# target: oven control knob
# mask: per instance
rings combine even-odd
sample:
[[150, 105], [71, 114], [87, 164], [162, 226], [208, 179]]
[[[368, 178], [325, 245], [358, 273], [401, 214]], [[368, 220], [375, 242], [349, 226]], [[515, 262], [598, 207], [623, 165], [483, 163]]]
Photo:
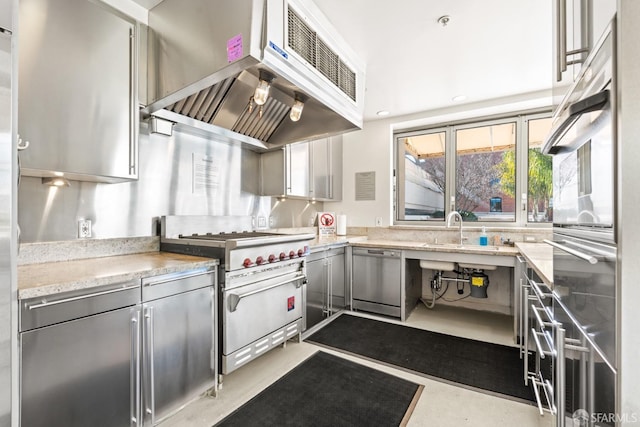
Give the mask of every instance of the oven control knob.
[[243, 266], [246, 268], [250, 266], [252, 263], [252, 262], [249, 258], [245, 258], [243, 262]]
[[276, 258], [274, 254], [270, 254], [268, 257], [269, 264], [270, 263], [275, 262]]
[[262, 256], [258, 256], [255, 261], [255, 262], [257, 265], [261, 265], [264, 261], [263, 257]]
[[279, 255], [279, 259], [282, 261], [286, 258], [286, 254], [283, 252], [282, 251]]
[[295, 253], [294, 251], [290, 251], [289, 254], [289, 258], [293, 258], [295, 257]]
[[302, 257], [304, 254], [304, 253], [303, 249], [299, 249], [297, 253], [298, 257]]

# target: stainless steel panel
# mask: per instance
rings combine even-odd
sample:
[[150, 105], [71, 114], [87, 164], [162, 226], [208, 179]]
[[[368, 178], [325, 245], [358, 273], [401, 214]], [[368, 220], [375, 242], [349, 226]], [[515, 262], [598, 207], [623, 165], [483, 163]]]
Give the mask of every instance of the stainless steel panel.
[[558, 243], [592, 257], [595, 264], [557, 247], [554, 247], [553, 263], [554, 267], [554, 293], [579, 326], [583, 328], [593, 342], [595, 347], [599, 348], [612, 366], [616, 366], [616, 313], [615, 302], [617, 294], [615, 287], [616, 281], [616, 267], [617, 251], [616, 247], [589, 241], [565, 235], [554, 233], [554, 242]]
[[13, 31], [13, 22], [12, 24], [14, 2], [11, 0], [2, 0], [0, 3], [0, 29], [4, 30]]
[[302, 328], [302, 318], [297, 320], [277, 330], [270, 333], [266, 336], [243, 347], [228, 355], [223, 354], [221, 358], [222, 364], [222, 373], [227, 374], [232, 372], [240, 367], [265, 353], [276, 346], [285, 345], [288, 340], [300, 335]]
[[345, 296], [346, 275], [345, 268], [345, 250], [343, 247], [327, 249], [313, 253], [309, 257], [306, 264], [307, 278], [307, 284], [305, 288], [305, 329], [309, 329], [346, 307]]
[[111, 182], [137, 178], [137, 134], [138, 124], [137, 79], [137, 46], [135, 22], [105, 4], [79, 0], [26, 0], [20, 2], [20, 50], [19, 133], [22, 139], [29, 141], [30, 147], [20, 153], [23, 174], [31, 176], [54, 176], [54, 172], [63, 172], [71, 179]]
[[216, 360], [213, 316], [214, 304], [214, 287], [207, 287], [143, 304], [144, 325], [143, 338], [144, 367], [143, 372], [143, 425], [153, 425], [175, 412], [190, 399], [207, 389], [215, 386], [216, 376]]
[[205, 287], [215, 286], [216, 282], [216, 267], [212, 268], [204, 268], [202, 269], [156, 276], [142, 279], [142, 301], [145, 302]]
[[[93, 237], [101, 238], [156, 235], [154, 218], [162, 215], [253, 216], [270, 217], [271, 199], [244, 192], [242, 188], [243, 177], [241, 173], [245, 158], [255, 154], [239, 147], [179, 132], [170, 137], [154, 134], [150, 135], [146, 124], [141, 128], [140, 143], [140, 177], [138, 181], [108, 185], [85, 182], [72, 182], [70, 187], [58, 189], [42, 185], [40, 179], [25, 177], [21, 180], [18, 202], [23, 242], [77, 239], [77, 218], [92, 219]], [[210, 187], [194, 189], [194, 156], [205, 156], [212, 159], [211, 173], [208, 179]], [[276, 213], [280, 219], [273, 222], [275, 227], [284, 224], [299, 216], [305, 205], [288, 200]], [[310, 214], [308, 209], [304, 214], [304, 218]]]
[[320, 259], [308, 261], [306, 266], [307, 276], [307, 280], [305, 300], [305, 312], [306, 330], [319, 323], [327, 317], [327, 294], [328, 290], [327, 281], [327, 262], [323, 255]]
[[131, 424], [130, 416], [134, 399], [135, 380], [132, 376], [132, 350], [136, 336], [132, 323], [139, 308], [129, 307], [21, 333], [21, 425], [30, 427], [58, 425], [83, 427], [90, 426], [127, 426]]
[[[16, 166], [16, 140], [15, 136], [16, 112], [15, 72], [14, 53], [12, 46], [11, 33], [0, 31], [0, 426], [9, 426], [11, 422], [12, 408], [11, 396], [17, 389], [17, 383], [11, 381], [16, 378], [15, 369], [11, 369], [17, 361], [15, 357], [15, 339], [17, 333], [16, 270], [17, 249], [16, 212], [17, 203]], [[18, 2], [9, 0], [0, 0], [0, 28], [9, 31], [13, 29], [12, 22], [14, 8]]]
[[[252, 342], [262, 338], [288, 324], [293, 322], [302, 317], [302, 280], [299, 273], [290, 274], [231, 289], [223, 289], [222, 314], [222, 327], [224, 331], [222, 353], [224, 355], [228, 355]], [[270, 288], [270, 285], [283, 283], [279, 286]]]
[[352, 285], [353, 299], [374, 303], [400, 307], [401, 301], [401, 286], [400, 282], [401, 266], [400, 252], [377, 249], [354, 248], [353, 253], [353, 281]]
[[330, 253], [327, 260], [330, 267], [329, 271], [330, 277], [330, 309], [332, 313], [336, 313], [346, 307], [345, 294], [346, 279], [345, 278], [345, 262], [344, 249], [340, 249], [341, 253], [331, 255]]
[[33, 298], [20, 301], [20, 331], [25, 331], [50, 325], [123, 307], [138, 304], [140, 300], [140, 281], [131, 281], [123, 283], [85, 290], [60, 293], [50, 296]]
[[564, 343], [562, 351], [558, 353], [558, 372], [556, 378], [556, 392], [558, 396], [559, 415], [567, 421], [564, 425], [572, 425], [570, 421], [578, 409], [602, 418], [596, 425], [614, 425], [613, 420], [604, 420], [603, 416], [616, 413], [616, 381], [617, 373], [602, 356], [580, 324], [576, 324], [570, 312], [561, 304], [556, 304], [554, 310], [556, 320], [564, 335]]

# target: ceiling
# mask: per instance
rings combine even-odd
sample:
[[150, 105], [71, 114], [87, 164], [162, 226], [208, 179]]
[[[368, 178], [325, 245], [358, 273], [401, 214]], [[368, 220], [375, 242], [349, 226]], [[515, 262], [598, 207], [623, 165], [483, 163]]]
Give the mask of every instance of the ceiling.
[[[393, 1], [373, 0], [314, 0], [346, 41], [361, 57], [366, 65], [365, 121], [378, 119], [377, 112], [386, 109], [392, 117], [516, 95], [534, 93], [552, 88], [552, 2], [541, 0], [399, 0]], [[153, 7], [160, 0], [133, 0], [147, 9]], [[445, 27], [437, 19], [446, 14], [451, 18]], [[457, 102], [451, 99], [462, 94], [467, 99]]]

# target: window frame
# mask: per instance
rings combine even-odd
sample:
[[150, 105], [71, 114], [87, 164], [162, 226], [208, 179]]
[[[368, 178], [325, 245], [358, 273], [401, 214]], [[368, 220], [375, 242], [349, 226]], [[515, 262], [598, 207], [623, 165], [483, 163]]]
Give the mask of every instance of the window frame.
[[[442, 123], [411, 129], [397, 129], [393, 134], [394, 153], [393, 182], [393, 224], [400, 226], [445, 226], [446, 216], [456, 207], [451, 196], [455, 196], [457, 151], [455, 133], [458, 130], [515, 122], [516, 130], [515, 154], [516, 158], [515, 213], [513, 221], [476, 221], [467, 223], [468, 225], [483, 226], [495, 228], [516, 228], [520, 227], [537, 228], [551, 228], [553, 223], [529, 222], [527, 205], [529, 165], [528, 157], [529, 141], [529, 121], [552, 117], [552, 110], [545, 109], [530, 111], [518, 112], [488, 117], [480, 117], [461, 121]], [[446, 178], [444, 201], [445, 216], [441, 219], [417, 220], [400, 219], [400, 209], [404, 209], [405, 203], [405, 187], [404, 146], [401, 140], [408, 137], [436, 133], [445, 132], [445, 174]], [[527, 199], [522, 199], [523, 193]]]

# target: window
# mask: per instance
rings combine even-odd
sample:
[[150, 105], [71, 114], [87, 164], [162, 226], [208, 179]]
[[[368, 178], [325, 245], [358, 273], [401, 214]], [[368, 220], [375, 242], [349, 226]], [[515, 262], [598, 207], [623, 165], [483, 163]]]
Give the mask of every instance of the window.
[[440, 220], [444, 219], [446, 171], [445, 157], [446, 139], [445, 132], [434, 132], [400, 138], [399, 143], [404, 165], [404, 198], [402, 219], [409, 220]]
[[[511, 158], [515, 158], [516, 132], [516, 122], [505, 123], [455, 130], [456, 156], [456, 184], [455, 205], [465, 221], [515, 221], [515, 206], [513, 192], [507, 191], [502, 181], [510, 179], [515, 173], [515, 164], [507, 161]], [[492, 199], [500, 200], [499, 205], [499, 210], [491, 210]]]
[[527, 129], [528, 139], [528, 164], [527, 203], [528, 221], [535, 222], [552, 222], [552, 208], [551, 204], [552, 196], [552, 160], [551, 156], [546, 155], [541, 152], [545, 136], [548, 134], [551, 128], [551, 118], [543, 118], [537, 119], [529, 120]]
[[453, 124], [427, 129], [396, 134], [396, 192], [395, 197], [396, 223], [425, 224], [444, 221], [447, 215], [454, 209], [461, 213], [464, 220], [485, 223], [542, 223], [552, 221], [551, 174], [551, 158], [541, 153], [542, 144], [551, 124], [548, 112], [467, 123]]

